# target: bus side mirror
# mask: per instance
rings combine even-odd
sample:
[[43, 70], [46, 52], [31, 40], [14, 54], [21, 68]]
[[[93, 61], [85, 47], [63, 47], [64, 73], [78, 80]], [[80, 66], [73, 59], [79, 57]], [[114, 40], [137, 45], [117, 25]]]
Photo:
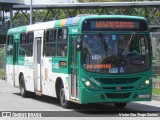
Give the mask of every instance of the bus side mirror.
[[151, 40], [152, 42], [152, 50], [153, 58], [157, 57], [156, 56], [156, 40], [154, 36]]
[[82, 42], [77, 41], [77, 46], [76, 47], [77, 51], [81, 51], [82, 46]]

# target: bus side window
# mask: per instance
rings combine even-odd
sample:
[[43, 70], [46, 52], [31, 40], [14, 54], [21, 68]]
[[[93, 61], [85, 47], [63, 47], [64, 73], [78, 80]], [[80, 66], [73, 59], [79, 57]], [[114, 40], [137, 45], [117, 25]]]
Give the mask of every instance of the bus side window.
[[26, 46], [26, 56], [32, 56], [33, 54], [33, 42], [34, 36], [33, 32], [29, 32], [27, 35]]
[[8, 37], [7, 44], [7, 55], [12, 55], [13, 51], [13, 35], [9, 35]]
[[62, 29], [58, 29], [58, 39], [57, 37], [58, 41], [57, 39], [58, 42], [63, 41], [62, 36]]
[[26, 34], [24, 33], [20, 35], [20, 44], [19, 55], [21, 56], [25, 56], [26, 46]]
[[68, 31], [67, 28], [62, 28], [64, 29], [58, 29], [57, 45], [57, 56], [59, 56], [66, 57], [67, 55], [67, 51], [68, 37], [67, 39], [68, 35]]
[[47, 30], [46, 35], [46, 39], [44, 41], [44, 46], [43, 49], [44, 47], [43, 54], [46, 56], [55, 56], [56, 54], [56, 30], [52, 30], [54, 29], [50, 30]]

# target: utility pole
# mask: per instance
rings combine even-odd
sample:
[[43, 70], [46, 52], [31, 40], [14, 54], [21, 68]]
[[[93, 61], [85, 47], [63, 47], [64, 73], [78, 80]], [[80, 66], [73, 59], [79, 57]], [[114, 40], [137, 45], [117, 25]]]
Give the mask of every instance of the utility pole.
[[32, 10], [33, 12], [32, 7], [32, 0], [30, 2], [30, 24], [32, 24]]
[[8, 27], [11, 28], [12, 28], [13, 16], [13, 5], [10, 5], [10, 21], [8, 21]]

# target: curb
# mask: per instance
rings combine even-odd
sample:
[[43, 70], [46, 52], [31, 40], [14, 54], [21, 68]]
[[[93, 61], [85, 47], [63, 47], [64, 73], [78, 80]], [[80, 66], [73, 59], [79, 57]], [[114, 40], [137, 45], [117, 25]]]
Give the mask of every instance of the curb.
[[152, 95], [152, 99], [155, 100], [160, 101], [160, 95]]

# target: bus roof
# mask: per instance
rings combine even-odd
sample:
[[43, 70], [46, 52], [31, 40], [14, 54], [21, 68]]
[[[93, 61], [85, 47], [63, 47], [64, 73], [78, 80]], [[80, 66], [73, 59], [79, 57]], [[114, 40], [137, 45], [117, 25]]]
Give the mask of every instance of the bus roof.
[[48, 29], [59, 27], [63, 27], [68, 26], [81, 24], [84, 19], [97, 18], [117, 18], [132, 19], [147, 20], [143, 17], [137, 16], [119, 15], [93, 15], [93, 14], [91, 15], [87, 14], [89, 15], [84, 14], [86, 15], [80, 15], [76, 17], [69, 18], [58, 20], [51, 21], [47, 22], [38, 23], [26, 26], [19, 27], [10, 29], [8, 30], [7, 34], [12, 34], [22, 32], [27, 32], [39, 30]]
[[9, 29], [7, 33], [8, 34], [14, 34], [19, 33], [26, 32], [26, 30], [27, 26], [21, 26], [23, 27], [18, 27]]
[[83, 15], [81, 16], [70, 18], [68, 18], [60, 20], [56, 20], [54, 28], [55, 27], [68, 26], [73, 25], [77, 25], [83, 21], [85, 19], [87, 19], [94, 18], [92, 19], [97, 18], [119, 18], [132, 19], [136, 19], [145, 20], [145, 18], [143, 17], [138, 16], [134, 16], [120, 15], [86, 15], [86, 13], [83, 17]]

